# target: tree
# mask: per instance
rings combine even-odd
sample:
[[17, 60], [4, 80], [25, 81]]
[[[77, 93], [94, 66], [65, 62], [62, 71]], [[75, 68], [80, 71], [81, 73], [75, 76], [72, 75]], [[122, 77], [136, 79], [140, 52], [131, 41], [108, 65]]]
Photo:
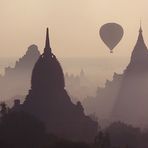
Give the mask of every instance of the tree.
[[11, 112], [1, 117], [0, 128], [0, 148], [2, 144], [4, 148], [43, 148], [46, 138], [46, 134], [44, 126], [39, 120], [32, 116], [23, 112]]
[[126, 147], [127, 145], [131, 148], [139, 148], [140, 141], [141, 131], [139, 128], [132, 127], [131, 125], [126, 125], [125, 123], [119, 122], [115, 122], [113, 123], [108, 127], [107, 127], [105, 131], [110, 134], [110, 137], [112, 145], [118, 147], [118, 146], [121, 147]]
[[3, 116], [7, 114], [9, 110], [9, 109], [5, 103], [6, 102], [2, 102], [1, 104], [0, 102], [0, 108], [1, 108], [0, 112], [1, 116]]

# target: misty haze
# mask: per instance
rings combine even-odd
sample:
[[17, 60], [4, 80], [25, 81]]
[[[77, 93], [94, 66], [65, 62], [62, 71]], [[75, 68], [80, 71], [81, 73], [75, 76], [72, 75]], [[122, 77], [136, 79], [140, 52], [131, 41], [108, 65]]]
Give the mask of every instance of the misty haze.
[[113, 0], [109, 1], [105, 0], [60, 0], [62, 1], [54, 0], [29, 0], [23, 1], [15, 0], [11, 1], [5, 0], [0, 0], [0, 17], [1, 21], [0, 34], [0, 129], [0, 148], [148, 148], [148, 26], [148, 17], [147, 0], [133, 0], [129, 1]]

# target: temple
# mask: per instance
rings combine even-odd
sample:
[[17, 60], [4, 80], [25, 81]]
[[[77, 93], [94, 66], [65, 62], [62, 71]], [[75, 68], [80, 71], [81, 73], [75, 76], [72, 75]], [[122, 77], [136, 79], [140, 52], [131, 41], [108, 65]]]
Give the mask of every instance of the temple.
[[[147, 70], [148, 61], [147, 57], [148, 59], [148, 51], [145, 43], [144, 40], [142, 32], [143, 32], [142, 29], [142, 27], [140, 26], [138, 39], [133, 51], [131, 56], [131, 60], [126, 70], [127, 71], [131, 71], [135, 72], [135, 70], [138, 70], [138, 72], [148, 71]], [[126, 71], [125, 73], [127, 73]]]
[[140, 26], [138, 39], [131, 56], [131, 60], [129, 64], [125, 70], [123, 74], [122, 82], [120, 88], [115, 106], [113, 110], [113, 118], [115, 118], [115, 120], [120, 120], [133, 124], [137, 126], [145, 127], [148, 123], [148, 119], [146, 114], [144, 113], [148, 112], [148, 90], [147, 92], [148, 84], [148, 50], [144, 41], [142, 31], [142, 27]]
[[145, 128], [148, 124], [148, 117], [146, 113], [147, 112], [148, 112], [148, 79], [148, 50], [143, 37], [143, 31], [141, 25], [140, 26], [139, 33], [137, 41], [131, 55], [131, 58], [129, 63], [125, 70], [124, 69], [123, 74], [120, 74], [114, 73], [113, 80], [109, 81], [109, 80], [106, 81], [105, 88], [98, 88], [97, 92], [96, 97], [92, 98], [87, 98], [83, 103], [86, 109], [87, 114], [89, 114], [95, 112], [97, 116], [99, 119], [104, 121], [103, 124], [109, 124], [109, 122], [116, 121], [121, 121], [136, 126]]
[[[76, 141], [79, 141], [92, 142], [97, 133], [98, 123], [90, 118], [84, 114], [84, 110], [80, 102], [79, 101], [76, 105], [72, 103], [70, 98], [65, 89], [64, 75], [60, 64], [56, 57], [52, 52], [50, 45], [48, 29], [47, 28], [46, 36], [46, 40], [45, 44], [44, 53], [40, 56], [35, 65], [32, 72], [31, 88], [24, 102], [21, 106], [25, 112], [31, 113], [31, 114], [35, 116], [43, 122], [46, 126], [48, 133], [51, 133], [59, 137], [60, 137]], [[19, 105], [13, 107], [13, 110], [17, 109]]]
[[39, 57], [40, 55], [40, 53], [37, 46], [33, 44], [34, 45], [29, 46], [26, 52], [22, 57], [17, 60], [14, 66], [15, 67], [6, 67], [4, 71], [4, 75], [0, 76], [0, 101], [6, 101], [10, 102], [16, 98], [23, 99], [27, 92], [30, 87], [30, 81], [31, 75], [34, 65]]

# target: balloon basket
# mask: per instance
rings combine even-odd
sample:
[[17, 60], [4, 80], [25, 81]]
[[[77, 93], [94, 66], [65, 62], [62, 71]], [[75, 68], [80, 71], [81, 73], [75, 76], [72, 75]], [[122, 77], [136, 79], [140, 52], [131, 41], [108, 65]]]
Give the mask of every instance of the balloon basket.
[[113, 50], [111, 50], [110, 53], [113, 53]]

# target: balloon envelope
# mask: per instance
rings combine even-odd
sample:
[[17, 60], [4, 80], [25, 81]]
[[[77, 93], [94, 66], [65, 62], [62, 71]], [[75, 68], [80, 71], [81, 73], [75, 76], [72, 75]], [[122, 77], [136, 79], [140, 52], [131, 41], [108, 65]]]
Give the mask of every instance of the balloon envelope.
[[100, 36], [103, 41], [108, 47], [111, 51], [112, 53], [113, 48], [120, 42], [123, 36], [124, 32], [123, 28], [119, 24], [113, 23], [106, 23], [108, 24], [104, 24], [100, 29]]

